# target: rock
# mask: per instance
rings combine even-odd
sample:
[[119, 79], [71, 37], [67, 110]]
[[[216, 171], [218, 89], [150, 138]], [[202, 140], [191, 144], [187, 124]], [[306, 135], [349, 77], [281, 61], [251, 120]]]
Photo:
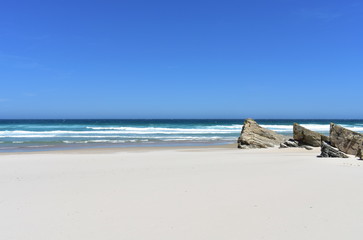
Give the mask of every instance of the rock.
[[293, 128], [293, 136], [295, 140], [299, 142], [300, 145], [307, 145], [315, 147], [317, 147], [321, 146], [321, 139], [325, 140], [323, 141], [329, 142], [329, 137], [323, 135], [319, 133], [315, 132], [303, 127], [300, 125], [296, 123], [294, 123]]
[[290, 139], [287, 141], [283, 143], [288, 147], [299, 147], [299, 143], [293, 139]]
[[333, 147], [324, 141], [322, 141], [321, 144], [321, 155], [317, 156], [319, 157], [326, 158], [348, 158], [348, 156], [344, 154], [344, 153], [340, 151], [336, 148]]
[[290, 139], [280, 144], [280, 148], [288, 148], [295, 147], [299, 147], [299, 146], [298, 142], [292, 139]]
[[303, 147], [307, 150], [313, 150], [313, 147], [305, 145]]
[[288, 147], [285, 143], [281, 143], [279, 148], [288, 148]]
[[264, 128], [259, 125], [252, 119], [247, 119], [244, 121], [244, 125], [242, 129], [240, 137], [239, 137], [237, 142], [238, 144], [238, 148], [266, 148], [281, 144], [285, 141], [285, 137], [271, 130]]
[[338, 125], [331, 123], [330, 126], [330, 139], [331, 145], [337, 148], [341, 151], [347, 154], [357, 155], [359, 148], [361, 148], [363, 144], [363, 134], [358, 133], [350, 130]]
[[280, 144], [280, 148], [297, 148], [297, 147], [301, 148], [305, 148], [307, 150], [313, 150], [313, 147], [306, 145], [300, 145], [299, 142], [293, 139], [290, 139], [285, 142]]
[[361, 146], [358, 150], [358, 152], [357, 152], [356, 156], [357, 158], [358, 156], [359, 160], [363, 160], [363, 154], [362, 147]]

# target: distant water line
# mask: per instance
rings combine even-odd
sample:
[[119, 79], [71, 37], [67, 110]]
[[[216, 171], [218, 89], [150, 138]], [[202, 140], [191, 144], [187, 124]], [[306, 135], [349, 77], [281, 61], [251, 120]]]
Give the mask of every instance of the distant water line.
[[[15, 151], [29, 151], [58, 149], [104, 147], [155, 146], [209, 145], [235, 143], [242, 129], [243, 119], [186, 119], [164, 120], [157, 119], [151, 120], [132, 120], [88, 119], [86, 120], [0, 120], [0, 151], [4, 152]], [[325, 134], [329, 134], [329, 126], [330, 122], [334, 122], [352, 130], [363, 133], [363, 120], [308, 120], [300, 119], [278, 120], [261, 119], [256, 121], [262, 126], [285, 135], [292, 135], [292, 126], [295, 121], [310, 129]]]

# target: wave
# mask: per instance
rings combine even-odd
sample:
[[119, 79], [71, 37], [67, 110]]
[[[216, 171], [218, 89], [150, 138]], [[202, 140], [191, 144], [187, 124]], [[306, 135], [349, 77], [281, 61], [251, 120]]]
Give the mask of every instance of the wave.
[[237, 124], [235, 125], [219, 125], [209, 126], [205, 128], [210, 128], [225, 129], [238, 129], [240, 131], [242, 128], [242, 123], [241, 125]]
[[[166, 132], [195, 132], [195, 131], [208, 133], [206, 132], [236, 132], [241, 130], [241, 126], [235, 127], [237, 126], [225, 126], [221, 127], [217, 126], [212, 126], [214, 127], [198, 128], [170, 128], [148, 127], [86, 127], [87, 129], [100, 130], [124, 130], [122, 131], [112, 131], [110, 132], [128, 133], [141, 132], [139, 133], [150, 132], [161, 132], [159, 133]], [[93, 132], [98, 132], [96, 131], [90, 131]], [[101, 131], [104, 132], [108, 132], [106, 131]]]
[[52, 135], [41, 135], [35, 134], [37, 135], [17, 135], [5, 136], [1, 136], [0, 134], [0, 138], [53, 138], [58, 137], [60, 136]]
[[[233, 125], [222, 125], [200, 126], [184, 128], [172, 127], [115, 127], [111, 126], [99, 127], [83, 126], [83, 130], [58, 130], [46, 131], [24, 130], [10, 130], [0, 131], [0, 140], [4, 140], [1, 143], [8, 141], [8, 139], [17, 140], [12, 143], [20, 143], [21, 140], [33, 138], [25, 141], [37, 141], [35, 139], [41, 139], [38, 141], [45, 141], [49, 142], [54, 140], [47, 141], [55, 137], [55, 141], [69, 141], [73, 143], [78, 141], [84, 143], [85, 141], [97, 143], [106, 142], [120, 143], [134, 139], [137, 141], [145, 140], [172, 141], [207, 141], [222, 140], [233, 141], [237, 139], [242, 128], [242, 125], [235, 124]], [[283, 124], [284, 125], [274, 124], [261, 124], [261, 126], [283, 134], [292, 134], [293, 130], [293, 125]], [[320, 132], [325, 134], [329, 132], [330, 128], [330, 124], [301, 124], [302, 126], [314, 131]], [[363, 132], [363, 124], [340, 124], [344, 127], [357, 132]]]
[[179, 130], [170, 129], [168, 130], [164, 130], [160, 131], [156, 130], [150, 131], [146, 130], [122, 131], [64, 131], [60, 130], [54, 131], [17, 131], [19, 130], [13, 131], [0, 131], [0, 137], [7, 137], [20, 136], [31, 135], [35, 136], [37, 135], [46, 137], [50, 135], [54, 137], [59, 135], [63, 135], [68, 136], [66, 135], [83, 134], [225, 134], [236, 133], [240, 131], [227, 130], [211, 129], [177, 129]]
[[79, 141], [79, 140], [74, 141], [70, 140], [66, 140], [62, 141], [63, 143], [70, 144], [74, 144], [99, 143], [131, 143], [148, 142], [152, 143], [153, 142], [168, 142], [173, 141], [177, 142], [186, 141], [204, 141], [202, 142], [211, 141], [223, 140], [226, 141], [234, 141], [235, 139], [236, 138], [231, 138], [211, 137], [168, 137], [170, 138], [154, 137], [156, 138], [141, 139], [137, 139], [117, 140], [106, 139], [94, 140], [83, 140]]
[[[329, 132], [330, 130], [330, 124], [301, 124], [301, 126], [302, 126], [313, 131], [322, 132]], [[292, 132], [293, 130], [293, 125], [260, 125], [263, 127], [279, 132]], [[341, 126], [342, 126], [353, 131], [362, 132], [363, 132], [363, 126], [355, 125], [346, 125], [342, 124]]]
[[[313, 131], [322, 132], [329, 132], [330, 128], [330, 125], [316, 124], [301, 124], [301, 126], [302, 126]], [[263, 127], [273, 130], [277, 132], [293, 132], [293, 125], [260, 125]]]
[[213, 126], [209, 126], [192, 128], [181, 128], [153, 127], [86, 127], [87, 129], [100, 130], [116, 130], [135, 131], [190, 131], [198, 129], [199, 130], [203, 130], [207, 131], [212, 129], [215, 130], [221, 130], [226, 129], [224, 130], [233, 129], [237, 129], [241, 130], [241, 125], [223, 126], [225, 125], [217, 125]]
[[39, 148], [48, 147], [52, 147], [56, 145], [33, 145], [31, 146], [25, 146], [28, 148]]
[[63, 143], [70, 144], [79, 144], [96, 143], [114, 143], [112, 144], [119, 143], [126, 143], [143, 142], [147, 142], [150, 140], [115, 140], [104, 139], [100, 140], [93, 140], [75, 141], [62, 141]]
[[361, 127], [356, 126], [352, 127], [345, 127], [353, 131], [359, 132], [363, 132], [363, 126]]

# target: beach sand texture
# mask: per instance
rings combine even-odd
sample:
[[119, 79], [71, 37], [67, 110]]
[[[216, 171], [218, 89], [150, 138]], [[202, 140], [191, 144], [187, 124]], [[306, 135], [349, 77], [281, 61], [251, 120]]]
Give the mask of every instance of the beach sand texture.
[[0, 154], [0, 239], [12, 240], [34, 239], [38, 240], [73, 239], [101, 239], [105, 240], [122, 239], [163, 239], [167, 240], [188, 239], [280, 239], [363, 239], [363, 163], [354, 158], [344, 159], [323, 159], [315, 157], [319, 154], [319, 149], [309, 151], [302, 149], [277, 149], [243, 150], [228, 147], [202, 148], [150, 148], [91, 150], [52, 152]]

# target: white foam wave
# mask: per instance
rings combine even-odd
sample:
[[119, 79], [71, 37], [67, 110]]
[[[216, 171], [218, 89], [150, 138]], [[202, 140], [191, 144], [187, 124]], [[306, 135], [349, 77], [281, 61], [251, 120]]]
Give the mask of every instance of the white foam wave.
[[323, 125], [315, 124], [302, 124], [300, 125], [306, 128], [314, 131], [323, 132], [329, 132], [330, 130], [330, 125], [328, 124]]
[[[301, 124], [301, 126], [302, 126], [313, 131], [324, 132], [328, 132], [330, 129], [330, 125], [328, 124]], [[293, 125], [260, 125], [263, 127], [279, 132], [292, 132], [293, 130]]]
[[265, 125], [261, 124], [261, 126], [265, 128], [272, 129], [272, 128], [275, 129], [290, 129], [291, 127], [291, 130], [293, 126], [291, 125]]
[[79, 143], [81, 142], [73, 141], [62, 141], [62, 142], [68, 144]]
[[[124, 130], [119, 132], [121, 133], [130, 132], [192, 132], [196, 131], [201, 132], [205, 132], [207, 133], [212, 131], [217, 132], [234, 132], [239, 131], [241, 130], [241, 126], [212, 126], [214, 127], [200, 128], [167, 128], [147, 127], [141, 128], [135, 127], [87, 127], [88, 129], [99, 130]], [[98, 132], [96, 131], [91, 131], [94, 132]], [[114, 131], [112, 132], [116, 132], [118, 131]], [[102, 131], [105, 132], [107, 131]]]
[[[214, 140], [214, 141], [217, 140], [222, 140], [221, 138], [168, 138], [166, 139], [162, 139], [162, 141], [189, 141], [205, 141], [203, 142]], [[222, 139], [224, 140], [228, 141], [226, 139]]]
[[[134, 134], [141, 133], [139, 134], [146, 133], [166, 133], [171, 134], [179, 132], [184, 133], [201, 133], [199, 134], [208, 133], [215, 133], [213, 134], [222, 133], [233, 133], [240, 132], [243, 126], [244, 125], [233, 125], [227, 126], [222, 125], [218, 125], [205, 128], [155, 128], [151, 127], [145, 128], [137, 128], [129, 127], [111, 128], [114, 129], [119, 129], [126, 130], [120, 133], [136, 133]], [[331, 129], [329, 124], [300, 124], [304, 127], [314, 131], [327, 132]], [[288, 132], [292, 132], [293, 128], [293, 125], [268, 125], [263, 124], [260, 126], [277, 131]], [[363, 126], [359, 125], [354, 126], [350, 125], [343, 125], [344, 127], [350, 129], [354, 131], [363, 131]], [[110, 128], [104, 128], [107, 129], [112, 129]]]
[[349, 129], [353, 131], [359, 132], [363, 132], [363, 127], [357, 126], [351, 127], [343, 125], [342, 126]]
[[[313, 131], [322, 132], [329, 132], [330, 130], [330, 124], [301, 124], [301, 126], [302, 126]], [[292, 132], [293, 130], [293, 125], [260, 125], [263, 127], [279, 132]], [[363, 132], [363, 126], [359, 126], [345, 125], [343, 124], [342, 126], [353, 131], [359, 132]]]
[[35, 136], [42, 137], [53, 136], [51, 137], [60, 136], [68, 136], [76, 134], [80, 135], [87, 134], [226, 134], [237, 133], [240, 131], [231, 130], [209, 129], [179, 129], [159, 130], [153, 129], [152, 131], [148, 130], [141, 130], [135, 131], [137, 130], [119, 131], [0, 131], [0, 137], [5, 137], [30, 136]]
[[106, 139], [102, 140], [91, 140], [83, 141], [86, 143], [124, 143], [127, 141], [123, 140], [109, 140]]
[[[63, 141], [63, 143], [70, 144], [79, 144], [96, 143], [128, 143], [133, 143], [138, 141], [136, 140], [113, 140], [103, 139], [101, 140], [92, 140], [76, 141]], [[143, 142], [147, 142], [149, 140], [140, 140]]]
[[55, 135], [43, 135], [37, 134], [35, 135], [18, 135], [6, 136], [0, 135], [0, 138], [49, 138], [58, 137]]
[[90, 140], [74, 141], [66, 140], [62, 141], [63, 143], [70, 144], [77, 144], [98, 143], [127, 143], [146, 142], [150, 142], [157, 141], [168, 142], [173, 141], [177, 142], [190, 141], [213, 141], [220, 140], [231, 141], [236, 139], [234, 138], [230, 138], [210, 137], [171, 137], [167, 138], [155, 137], [156, 138], [143, 139], [139, 139], [119, 140], [102, 139], [98, 140]]
[[28, 148], [37, 148], [50, 147], [55, 146], [53, 145], [35, 145], [33, 146], [25, 146]]
[[237, 129], [241, 130], [242, 126], [242, 125], [237, 124], [235, 125], [220, 125], [210, 126], [206, 128], [210, 128], [225, 129]]

